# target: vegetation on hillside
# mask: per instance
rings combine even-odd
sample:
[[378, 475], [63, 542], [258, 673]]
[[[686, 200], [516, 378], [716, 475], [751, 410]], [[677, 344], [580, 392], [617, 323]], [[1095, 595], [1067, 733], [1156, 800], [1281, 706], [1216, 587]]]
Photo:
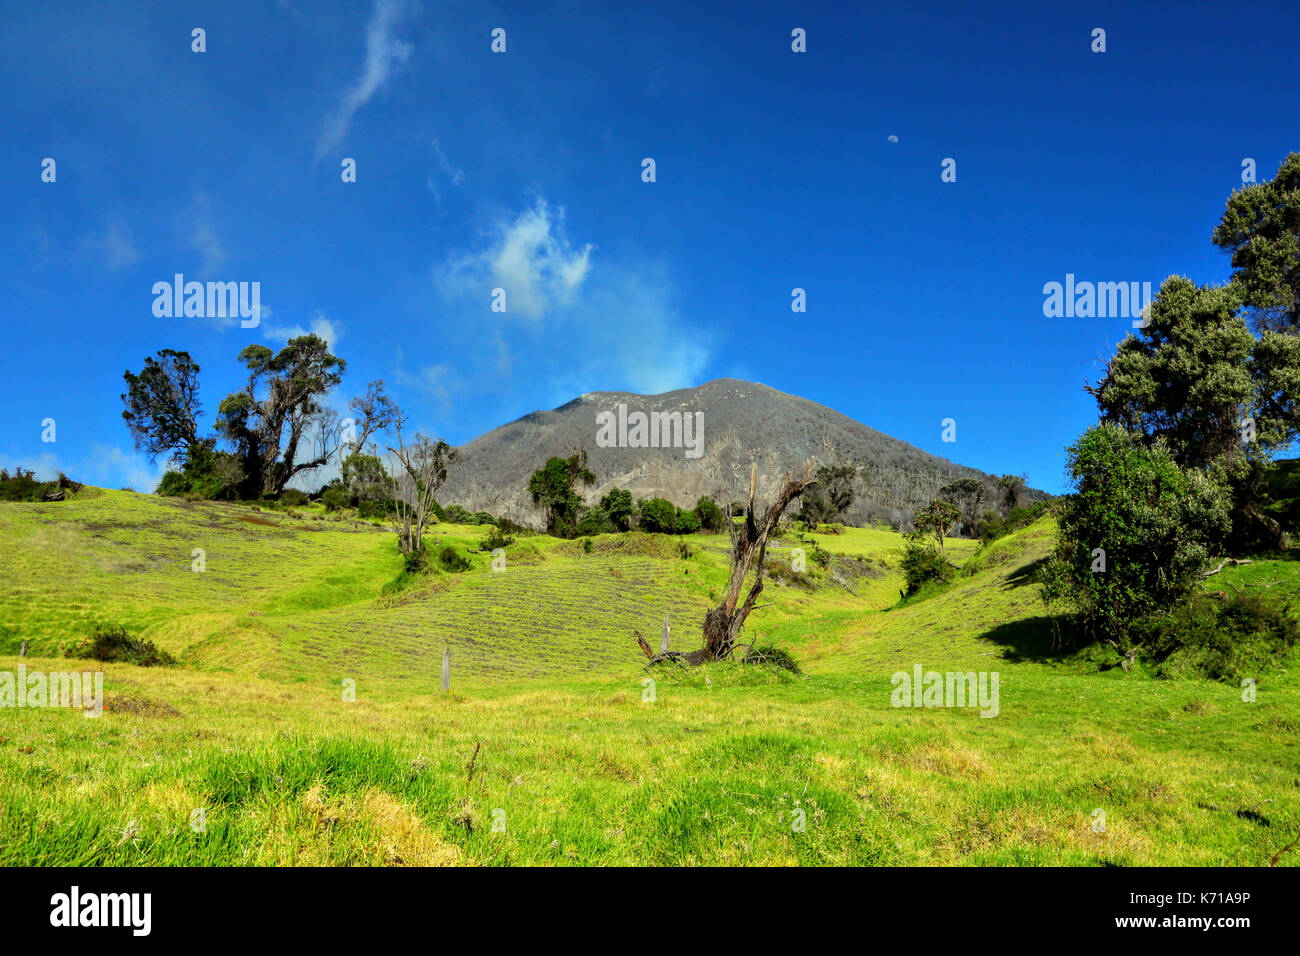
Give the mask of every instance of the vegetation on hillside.
[[1300, 236], [1300, 153], [1287, 158], [1273, 181], [1245, 186], [1231, 196], [1213, 241], [1233, 254], [1234, 277], [1224, 286], [1206, 287], [1174, 275], [1163, 283], [1143, 327], [1120, 344], [1091, 393], [1096, 398], [1100, 421], [1069, 448], [1068, 471], [1074, 492], [1061, 503], [1059, 542], [1042, 575], [1044, 600], [1069, 612], [1063, 639], [1078, 644], [1105, 642], [1133, 661], [1138, 648], [1158, 661], [1213, 645], [1217, 650], [1201, 657], [1208, 675], [1234, 677], [1239, 670], [1222, 646], [1225, 639], [1283, 652], [1296, 640], [1288, 609], [1267, 596], [1216, 595], [1221, 606], [1206, 605], [1201, 582], [1219, 571], [1210, 561], [1286, 547], [1290, 543], [1268, 494], [1278, 488], [1276, 454], [1300, 438], [1300, 342], [1294, 261]]

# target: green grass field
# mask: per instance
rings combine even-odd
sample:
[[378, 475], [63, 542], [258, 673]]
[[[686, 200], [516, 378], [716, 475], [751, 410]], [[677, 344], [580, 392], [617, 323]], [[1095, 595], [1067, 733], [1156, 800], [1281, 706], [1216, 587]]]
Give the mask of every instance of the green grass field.
[[[23, 640], [28, 671], [103, 668], [106, 709], [98, 720], [64, 709], [0, 708], [0, 864], [122, 865], [369, 864], [849, 864], [1264, 865], [1300, 835], [1300, 682], [1294, 657], [1260, 675], [1254, 703], [1232, 684], [1155, 678], [1148, 669], [1101, 669], [1102, 656], [1055, 653], [1031, 568], [1051, 548], [1053, 527], [1047, 518], [977, 553], [972, 541], [947, 543], [963, 572], [949, 592], [899, 607], [901, 537], [869, 528], [815, 537], [834, 559], [803, 583], [769, 583], [745, 639], [777, 643], [799, 658], [805, 677], [729, 663], [688, 671], [657, 668], [650, 688], [633, 632], [656, 644], [667, 611], [676, 649], [698, 647], [700, 620], [727, 580], [725, 536], [600, 535], [587, 552], [578, 542], [526, 536], [507, 548], [505, 571], [493, 572], [489, 553], [471, 553], [471, 571], [436, 574], [394, 591], [402, 566], [391, 531], [305, 509], [297, 515], [88, 488], [65, 503], [0, 505], [0, 671], [16, 671]], [[975, 708], [894, 708], [891, 675], [917, 666], [936, 671], [998, 672], [999, 714], [983, 719]], [[63, 653], [105, 623], [121, 624], [178, 657], [176, 669], [71, 661]], [[1300, 596], [1300, 562], [1261, 561], [1216, 575], [1213, 586], [1263, 587]], [[438, 543], [478, 549], [483, 528], [438, 525]], [[452, 693], [439, 692], [439, 663], [451, 646]], [[772, 555], [782, 563], [800, 543], [787, 536]], [[1300, 864], [1300, 849], [1281, 855], [1279, 865]], [[199, 548], [207, 569], [191, 570]]]

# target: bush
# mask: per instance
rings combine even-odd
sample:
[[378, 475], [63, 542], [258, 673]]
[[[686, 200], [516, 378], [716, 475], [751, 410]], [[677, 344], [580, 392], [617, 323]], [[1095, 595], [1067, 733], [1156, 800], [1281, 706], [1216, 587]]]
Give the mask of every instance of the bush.
[[281, 506], [289, 508], [306, 506], [310, 500], [306, 493], [298, 489], [292, 488], [286, 488], [280, 494], [278, 500]]
[[576, 534], [590, 536], [614, 530], [614, 527], [603, 508], [597, 506], [588, 509], [584, 512], [576, 527]]
[[179, 471], [169, 471], [164, 475], [157, 488], [157, 493], [165, 496], [188, 497], [209, 500], [235, 500], [238, 496], [238, 487], [244, 478], [241, 464], [236, 455], [215, 450], [215, 440], [209, 439], [198, 443], [190, 449], [189, 456]]
[[700, 526], [710, 532], [717, 532], [724, 529], [726, 522], [726, 517], [719, 506], [711, 497], [705, 496], [698, 499], [694, 512]]
[[481, 541], [481, 548], [485, 550], [492, 551], [499, 549], [503, 549], [513, 543], [513, 537], [505, 533], [500, 527], [490, 525], [488, 535]]
[[937, 548], [917, 540], [909, 540], [905, 547], [901, 566], [907, 583], [906, 596], [912, 596], [926, 588], [944, 585], [951, 581], [956, 569]]
[[1171, 610], [1196, 584], [1213, 548], [1230, 530], [1228, 493], [1225, 485], [1198, 469], [1182, 470], [1164, 446], [1144, 447], [1118, 426], [1107, 424], [1090, 428], [1068, 451], [1067, 469], [1076, 491], [1060, 504], [1058, 546], [1041, 571], [1042, 595], [1049, 604], [1062, 603], [1074, 613], [1078, 636], [1084, 643], [1113, 639], [1127, 645], [1130, 626], [1147, 615]]
[[394, 502], [390, 499], [383, 501], [360, 501], [357, 506], [357, 516], [362, 519], [373, 520], [377, 519], [381, 520], [386, 519], [394, 513], [395, 507]]
[[642, 530], [653, 533], [657, 532], [671, 534], [676, 531], [677, 509], [669, 502], [662, 498], [653, 498], [639, 502], [639, 524]]
[[1007, 535], [1031, 524], [1044, 514], [1049, 509], [1049, 503], [1045, 501], [1038, 501], [1026, 506], [1011, 509], [1004, 518], [995, 511], [989, 509], [975, 524], [974, 533], [984, 544]]
[[534, 530], [518, 523], [506, 517], [501, 517], [495, 520], [495, 526], [503, 532], [515, 537], [521, 537], [537, 534]]
[[73, 650], [71, 656], [107, 662], [121, 662], [144, 666], [174, 666], [178, 663], [173, 656], [157, 647], [152, 641], [131, 637], [125, 628], [114, 625], [98, 626], [93, 632], [88, 642], [83, 643]]
[[1135, 625], [1132, 632], [1134, 643], [1145, 646], [1154, 660], [1159, 663], [1161, 676], [1176, 677], [1194, 676], [1220, 680], [1232, 680], [1257, 673], [1280, 658], [1300, 640], [1300, 626], [1285, 608], [1257, 594], [1241, 593], [1220, 599], [1202, 592], [1192, 592], [1178, 606], [1163, 614], [1150, 616]]
[[792, 566], [772, 558], [768, 558], [765, 565], [765, 574], [774, 581], [789, 585], [796, 585], [809, 588], [813, 586], [812, 580], [806, 573], [794, 570]]
[[443, 518], [447, 523], [467, 525], [474, 524], [474, 516], [461, 506], [453, 504], [446, 507]]
[[63, 500], [66, 493], [74, 493], [80, 490], [83, 485], [70, 479], [61, 471], [55, 481], [42, 482], [35, 480], [33, 471], [17, 467], [12, 477], [7, 470], [0, 469], [0, 500], [15, 501], [30, 501]]
[[452, 545], [446, 545], [440, 552], [438, 558], [439, 565], [446, 571], [456, 573], [469, 570], [472, 564], [468, 557], [459, 554]]
[[694, 511], [689, 511], [678, 508], [676, 511], [675, 522], [676, 533], [681, 534], [692, 534], [698, 532], [701, 526], [700, 520]]
[[410, 575], [414, 575], [426, 572], [429, 568], [427, 553], [422, 545], [421, 548], [417, 550], [409, 552], [404, 555], [404, 569], [406, 574]]
[[339, 485], [331, 485], [324, 489], [320, 496], [326, 512], [335, 512], [344, 510], [351, 505], [351, 497], [345, 488]]

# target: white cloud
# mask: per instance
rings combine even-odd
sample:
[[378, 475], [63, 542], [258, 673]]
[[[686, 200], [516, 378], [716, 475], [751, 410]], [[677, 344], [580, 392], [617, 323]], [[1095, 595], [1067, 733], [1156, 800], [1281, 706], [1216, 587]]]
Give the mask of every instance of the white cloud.
[[566, 238], [561, 227], [564, 213], [562, 208], [553, 214], [543, 199], [538, 199], [531, 208], [526, 209], [511, 221], [500, 221], [495, 224], [492, 242], [486, 249], [465, 255], [452, 257], [436, 274], [437, 281], [447, 292], [480, 296], [487, 303], [493, 288], [503, 288], [506, 296], [506, 314], [539, 320], [567, 304], [583, 282], [590, 268], [591, 243], [576, 250]]
[[200, 277], [205, 280], [213, 277], [227, 259], [227, 253], [217, 234], [211, 219], [210, 202], [206, 195], [197, 195], [195, 199], [193, 212], [187, 222], [188, 230], [188, 241], [191, 247], [202, 255], [199, 271]]
[[139, 258], [139, 251], [129, 230], [118, 222], [112, 222], [102, 231], [85, 237], [80, 245], [83, 256], [96, 260], [110, 271], [117, 271], [135, 263]]
[[[539, 378], [560, 399], [590, 391], [625, 387], [654, 393], [697, 383], [709, 360], [709, 337], [683, 323], [673, 299], [671, 277], [666, 269], [654, 263], [595, 260], [593, 243], [573, 244], [565, 234], [563, 209], [553, 210], [540, 198], [519, 214], [496, 222], [483, 249], [452, 256], [435, 271], [435, 286], [453, 306], [478, 317], [490, 316], [496, 325], [495, 353], [481, 359], [517, 382], [525, 377]], [[493, 287], [506, 289], [506, 314], [489, 312]], [[441, 389], [449, 387], [446, 368], [433, 369]], [[511, 362], [513, 354], [528, 355], [527, 363]], [[530, 320], [525, 323], [510, 323], [512, 316]], [[477, 318], [467, 326], [481, 327], [483, 319]]]
[[[433, 139], [431, 143], [438, 163], [439, 172], [442, 178], [454, 188], [459, 187], [465, 182], [466, 176], [464, 170], [453, 165], [448, 159], [441, 147], [438, 139]], [[442, 193], [439, 187], [441, 181], [438, 176], [431, 175], [426, 178], [426, 186], [440, 205], [442, 200]]]
[[336, 113], [328, 119], [317, 149], [317, 159], [322, 158], [342, 142], [356, 112], [368, 103], [389, 80], [395, 67], [407, 62], [413, 49], [412, 45], [397, 38], [395, 32], [406, 12], [406, 4], [401, 0], [376, 0], [367, 29], [366, 57], [362, 73], [353, 86], [346, 92]]
[[[331, 319], [321, 310], [317, 310], [313, 315], [307, 327], [297, 324], [287, 326], [263, 321], [261, 327], [264, 338], [271, 341], [287, 341], [292, 338], [308, 334], [314, 334], [325, 340], [332, 347], [336, 348], [343, 335], [342, 323]], [[267, 309], [263, 307], [262, 312], [263, 318], [267, 318]]]

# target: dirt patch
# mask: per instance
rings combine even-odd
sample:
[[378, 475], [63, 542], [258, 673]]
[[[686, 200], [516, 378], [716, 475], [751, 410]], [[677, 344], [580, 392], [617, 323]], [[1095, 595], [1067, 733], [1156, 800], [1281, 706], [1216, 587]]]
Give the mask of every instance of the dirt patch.
[[116, 695], [105, 695], [104, 704], [104, 710], [108, 712], [130, 714], [147, 717], [180, 717], [180, 712], [166, 702], [156, 702], [144, 697], [128, 697]]

